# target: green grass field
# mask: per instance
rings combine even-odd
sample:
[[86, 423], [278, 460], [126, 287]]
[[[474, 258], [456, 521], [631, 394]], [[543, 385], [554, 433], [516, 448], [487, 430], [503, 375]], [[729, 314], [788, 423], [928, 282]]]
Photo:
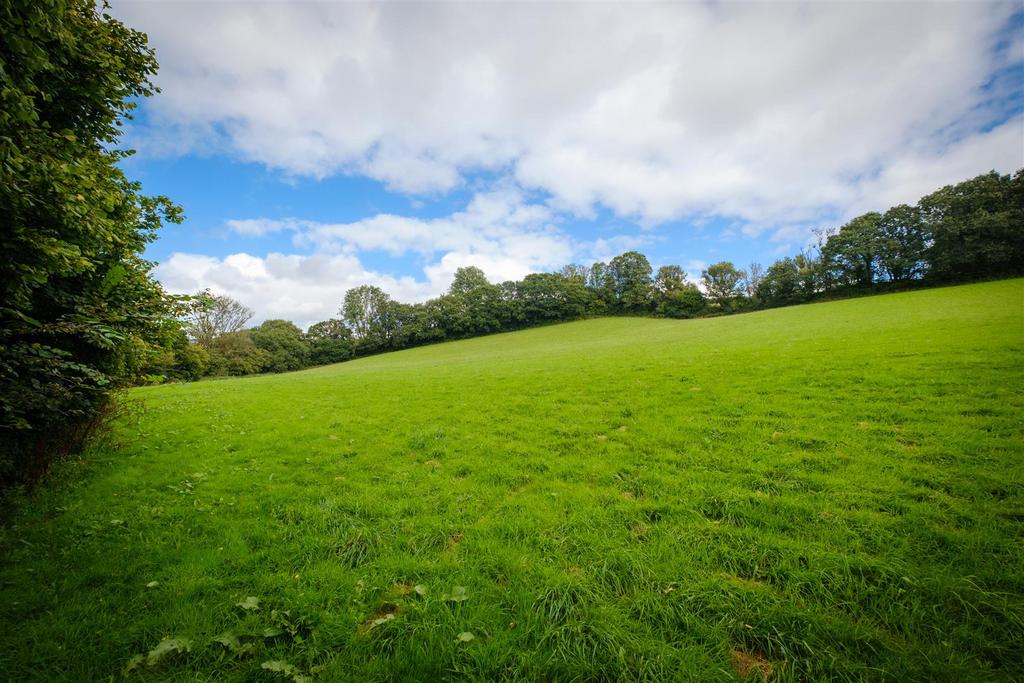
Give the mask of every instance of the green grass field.
[[0, 539], [0, 678], [15, 681], [167, 680], [171, 681], [394, 680], [1014, 680], [1024, 672], [1024, 279], [819, 304], [705, 320], [598, 319], [399, 352], [297, 373], [132, 390], [110, 443], [62, 465], [36, 493], [18, 498]]

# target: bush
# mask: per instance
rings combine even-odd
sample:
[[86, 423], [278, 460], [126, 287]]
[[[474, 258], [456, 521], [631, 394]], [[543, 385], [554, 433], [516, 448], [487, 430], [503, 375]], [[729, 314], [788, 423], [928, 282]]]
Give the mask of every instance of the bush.
[[134, 106], [130, 100], [153, 93], [150, 79], [157, 65], [143, 35], [98, 12], [91, 0], [44, 0], [6, 4], [0, 15], [0, 289], [0, 477], [5, 483], [22, 476], [39, 477], [54, 457], [77, 449], [103, 416], [112, 389], [138, 382], [160, 353], [167, 336], [167, 323], [176, 316], [176, 304], [150, 276], [151, 265], [139, 256], [164, 220], [180, 221], [180, 211], [165, 198], [141, 196], [139, 184], [128, 181], [117, 165], [127, 153], [116, 150], [120, 122]]
[[249, 331], [243, 330], [222, 334], [213, 341], [210, 347], [208, 373], [212, 375], [229, 375], [234, 376], [252, 374], [260, 372], [267, 368], [272, 362], [272, 357], [268, 352], [256, 346]]

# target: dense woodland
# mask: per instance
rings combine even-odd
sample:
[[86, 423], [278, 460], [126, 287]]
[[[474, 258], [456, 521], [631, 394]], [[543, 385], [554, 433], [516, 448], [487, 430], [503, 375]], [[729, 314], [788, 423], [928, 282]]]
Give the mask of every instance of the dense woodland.
[[349, 290], [339, 305], [339, 317], [312, 325], [306, 333], [287, 320], [270, 320], [257, 327], [244, 329], [253, 312], [237, 301], [203, 292], [194, 298], [185, 328], [193, 345], [181, 346], [172, 366], [153, 369], [156, 373], [179, 379], [193, 379], [203, 374], [228, 375], [286, 371], [341, 361], [356, 356], [594, 316], [642, 315], [678, 318], [730, 314], [821, 299], [933, 284], [945, 284], [1014, 275], [1024, 272], [1024, 173], [1024, 169], [1011, 176], [992, 172], [931, 193], [912, 206], [902, 205], [858, 216], [841, 227], [823, 232], [813, 249], [779, 260], [765, 268], [755, 262], [743, 270], [727, 260], [706, 267], [699, 283], [690, 282], [680, 265], [665, 265], [654, 272], [646, 256], [634, 251], [591, 265], [570, 264], [553, 273], [532, 273], [521, 280], [492, 284], [477, 267], [460, 268], [447, 294], [420, 304], [397, 303], [378, 287], [364, 286]]
[[339, 304], [339, 317], [301, 330], [290, 322], [275, 319], [247, 330], [252, 313], [243, 304], [206, 292], [190, 297], [169, 295], [151, 275], [153, 265], [141, 256], [163, 223], [181, 221], [181, 210], [167, 198], [141, 195], [141, 185], [126, 178], [118, 162], [131, 153], [120, 149], [121, 127], [139, 99], [153, 93], [157, 62], [144, 34], [126, 27], [88, 0], [44, 0], [10, 5], [0, 15], [0, 319], [0, 482], [39, 477], [55, 457], [77, 450], [107, 415], [115, 389], [140, 383], [291, 370], [389, 350], [597, 315], [653, 315], [678, 318], [731, 313], [919, 282], [939, 284], [1024, 273], [1024, 171], [1011, 176], [991, 173], [933, 192], [916, 204], [863, 215], [821, 238], [818, 249], [776, 262], [765, 270], [755, 264], [742, 271], [727, 261], [707, 267], [699, 287], [676, 265], [653, 271], [645, 256], [632, 251], [604, 263], [567, 266], [556, 273], [534, 273], [517, 282], [489, 283], [478, 268], [460, 269], [447, 295], [417, 305], [399, 303], [374, 286], [351, 289]]

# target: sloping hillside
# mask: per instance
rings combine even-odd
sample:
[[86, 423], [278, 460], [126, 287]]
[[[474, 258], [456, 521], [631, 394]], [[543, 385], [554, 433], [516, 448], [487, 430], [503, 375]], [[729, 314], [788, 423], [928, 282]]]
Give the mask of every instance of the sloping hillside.
[[297, 373], [139, 389], [129, 393], [113, 442], [61, 467], [43, 489], [24, 500], [3, 532], [0, 592], [4, 673], [13, 680], [97, 680], [122, 674], [140, 680], [378, 680], [659, 680], [770, 677], [780, 680], [1004, 678], [1024, 677], [1024, 422], [1024, 279], [827, 303], [706, 320], [599, 319], [415, 349]]

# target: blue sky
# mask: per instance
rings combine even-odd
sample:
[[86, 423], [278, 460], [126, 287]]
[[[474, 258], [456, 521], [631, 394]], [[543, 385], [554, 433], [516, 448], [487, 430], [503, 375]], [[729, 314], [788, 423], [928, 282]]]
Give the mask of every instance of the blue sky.
[[115, 3], [114, 14], [149, 35], [160, 62], [159, 95], [142, 102], [124, 143], [138, 151], [123, 167], [150, 194], [166, 194], [185, 208], [186, 223], [166, 228], [146, 256], [160, 263], [155, 274], [174, 292], [210, 287], [254, 308], [257, 320], [281, 316], [305, 325], [333, 315], [347, 287], [375, 283], [402, 301], [419, 301], [445, 291], [457, 267], [477, 264], [494, 282], [638, 248], [657, 266], [677, 262], [697, 278], [702, 266], [720, 260], [765, 264], [808, 246], [814, 233], [865, 211], [913, 201], [933, 188], [993, 169], [1009, 173], [1024, 165], [1024, 14], [1012, 3], [641, 4], [527, 3]]

